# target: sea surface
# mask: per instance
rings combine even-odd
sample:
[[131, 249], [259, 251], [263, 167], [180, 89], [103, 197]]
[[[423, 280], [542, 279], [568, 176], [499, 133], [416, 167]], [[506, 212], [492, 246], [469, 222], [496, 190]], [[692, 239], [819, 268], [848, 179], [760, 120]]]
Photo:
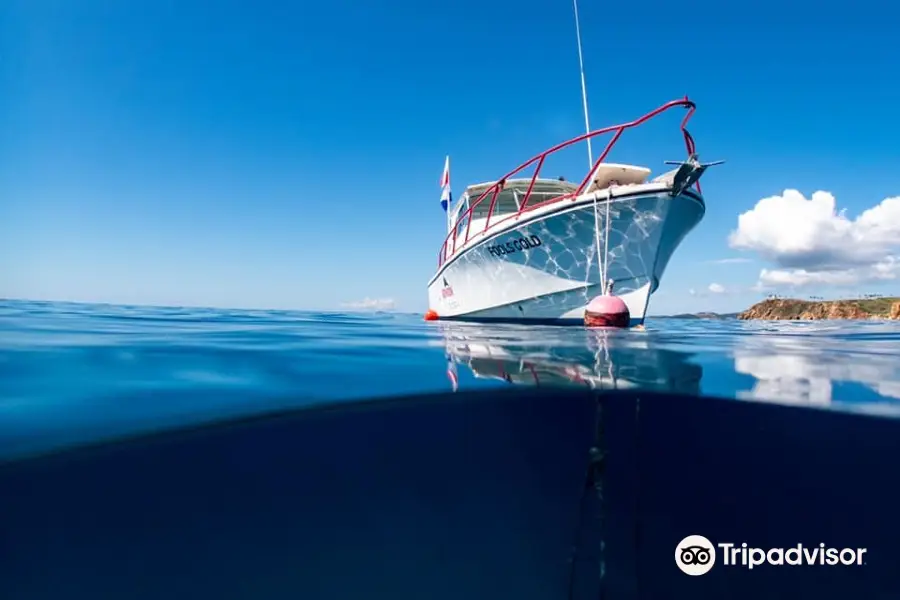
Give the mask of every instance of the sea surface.
[[872, 413], [888, 418], [900, 418], [900, 322], [772, 322], [662, 318], [648, 319], [645, 330], [605, 331], [571, 327], [541, 327], [423, 322], [420, 315], [387, 313], [294, 312], [122, 306], [0, 300], [0, 460], [108, 438], [296, 406], [407, 394], [517, 385], [666, 390], [721, 397], [729, 401], [775, 402], [821, 409]]

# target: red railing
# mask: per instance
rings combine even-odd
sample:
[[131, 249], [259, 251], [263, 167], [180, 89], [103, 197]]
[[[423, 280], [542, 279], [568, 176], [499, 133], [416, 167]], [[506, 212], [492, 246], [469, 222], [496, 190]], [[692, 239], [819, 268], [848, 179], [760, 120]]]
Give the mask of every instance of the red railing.
[[[686, 97], [682, 99], [671, 101], [633, 121], [592, 131], [554, 146], [529, 160], [505, 175], [489, 187], [473, 202], [470, 198], [469, 207], [463, 214], [458, 216], [453, 229], [446, 237], [439, 253], [438, 269], [448, 260], [448, 246], [452, 243], [451, 257], [456, 251], [458, 224], [462, 218], [467, 219], [465, 235], [462, 243], [463, 247], [472, 239], [483, 234], [507, 220], [515, 218], [526, 212], [568, 199], [577, 198], [589, 184], [591, 176], [608, 155], [624, 131], [638, 126], [658, 115], [674, 107], [683, 107], [687, 109], [687, 113], [682, 120], [680, 128], [683, 134], [688, 157], [695, 153], [694, 140], [686, 128], [687, 123], [695, 111], [695, 104]], [[614, 132], [612, 137], [576, 190], [529, 206], [528, 203], [542, 167], [547, 156], [572, 145], [609, 132]], [[537, 162], [537, 164], [519, 210], [491, 224], [491, 220], [498, 196], [507, 180]], [[491, 198], [484, 227], [470, 236], [471, 223], [473, 211], [490, 193]], [[700, 192], [700, 186], [698, 181], [695, 185]]]

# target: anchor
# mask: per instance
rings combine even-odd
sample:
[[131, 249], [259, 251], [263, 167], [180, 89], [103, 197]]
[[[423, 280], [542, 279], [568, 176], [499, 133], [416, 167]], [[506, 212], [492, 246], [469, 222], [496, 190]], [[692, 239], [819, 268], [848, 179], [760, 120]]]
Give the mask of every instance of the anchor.
[[680, 165], [674, 176], [670, 195], [674, 197], [679, 195], [692, 186], [698, 181], [708, 167], [723, 164], [725, 160], [716, 161], [708, 163], [700, 163], [698, 155], [694, 152], [687, 160], [682, 162], [676, 161], [663, 161], [668, 165]]

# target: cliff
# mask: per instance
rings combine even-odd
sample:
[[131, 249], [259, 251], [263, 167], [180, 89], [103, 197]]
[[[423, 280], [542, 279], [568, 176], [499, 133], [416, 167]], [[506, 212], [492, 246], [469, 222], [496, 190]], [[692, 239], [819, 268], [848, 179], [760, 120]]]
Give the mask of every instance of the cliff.
[[758, 303], [738, 315], [737, 319], [748, 320], [752, 319], [771, 320], [809, 320], [832, 319], [891, 319], [900, 320], [900, 298], [875, 298], [871, 299], [822, 301], [807, 301], [792, 299], [769, 299]]

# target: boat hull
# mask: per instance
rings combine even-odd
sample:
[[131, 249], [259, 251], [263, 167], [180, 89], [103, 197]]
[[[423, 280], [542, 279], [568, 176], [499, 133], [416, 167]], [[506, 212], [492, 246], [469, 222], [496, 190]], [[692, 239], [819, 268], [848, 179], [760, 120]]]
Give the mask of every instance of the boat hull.
[[[591, 299], [602, 292], [598, 253], [597, 222], [600, 230], [600, 257], [605, 252], [606, 200], [599, 201], [596, 217], [593, 198], [580, 198], [574, 201], [565, 201], [538, 215], [523, 214], [513, 226], [492, 234], [454, 256], [443, 265], [428, 286], [429, 306], [442, 319], [545, 323], [583, 322], [584, 308]], [[618, 195], [609, 200], [609, 276], [615, 283], [615, 292], [628, 305], [632, 325], [643, 323], [651, 295], [658, 287], [670, 258], [686, 235], [699, 223], [705, 212], [704, 200], [691, 190], [673, 198], [667, 191]]]

